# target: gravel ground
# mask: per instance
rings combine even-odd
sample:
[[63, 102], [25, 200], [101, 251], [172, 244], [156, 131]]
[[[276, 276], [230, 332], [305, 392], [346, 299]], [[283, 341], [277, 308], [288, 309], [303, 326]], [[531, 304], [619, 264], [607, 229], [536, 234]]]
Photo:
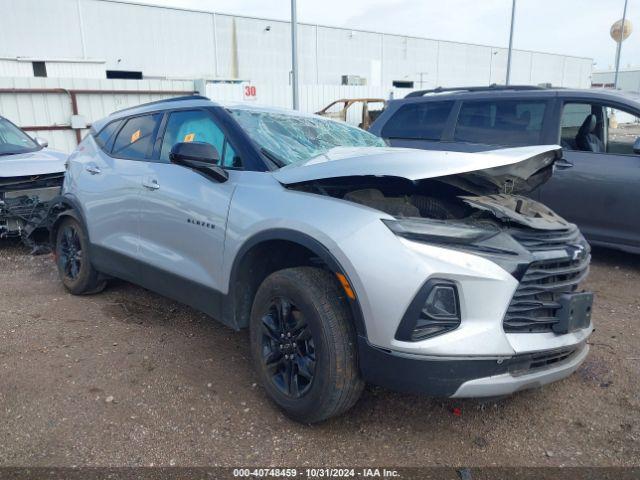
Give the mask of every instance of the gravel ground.
[[256, 383], [248, 361], [248, 333], [235, 332], [186, 307], [129, 284], [113, 281], [103, 294], [77, 298], [66, 293], [59, 282], [50, 256], [32, 257], [18, 244], [1, 242], [0, 251], [0, 466], [132, 466], [151, 465], [360, 466], [501, 465], [540, 466], [627, 466], [640, 464], [640, 257], [596, 248], [588, 287], [597, 294], [593, 317], [596, 327], [588, 360], [574, 376], [539, 390], [523, 392], [498, 402], [454, 401], [399, 394], [369, 386], [358, 404], [346, 415], [312, 427], [290, 422], [270, 403]]

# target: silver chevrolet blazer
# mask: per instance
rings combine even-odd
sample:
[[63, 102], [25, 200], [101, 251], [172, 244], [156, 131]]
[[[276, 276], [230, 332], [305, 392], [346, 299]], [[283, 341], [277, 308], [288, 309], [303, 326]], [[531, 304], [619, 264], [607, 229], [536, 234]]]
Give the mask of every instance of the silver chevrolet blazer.
[[242, 105], [220, 105], [198, 96], [160, 101], [117, 112], [98, 122], [69, 158], [61, 196], [55, 202], [57, 217], [50, 234], [61, 281], [73, 295], [100, 292], [111, 278], [121, 278], [187, 304], [236, 329], [249, 328], [253, 364], [264, 391], [289, 417], [309, 424], [343, 413], [356, 403], [366, 382], [397, 390], [446, 397], [497, 397], [562, 379], [575, 371], [588, 354], [587, 340], [592, 331], [591, 317], [592, 295], [578, 287], [589, 271], [590, 249], [577, 227], [523, 194], [551, 177], [561, 147], [550, 145], [467, 153], [390, 148], [380, 138], [339, 121], [293, 111]]

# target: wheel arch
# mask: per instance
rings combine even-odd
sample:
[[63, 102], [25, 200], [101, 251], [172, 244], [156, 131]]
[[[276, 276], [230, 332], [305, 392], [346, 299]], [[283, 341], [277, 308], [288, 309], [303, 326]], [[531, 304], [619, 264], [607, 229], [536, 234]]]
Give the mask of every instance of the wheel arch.
[[74, 218], [84, 229], [88, 239], [88, 233], [83, 212], [78, 201], [74, 198], [69, 196], [60, 196], [52, 200], [52, 205], [51, 209], [56, 212], [55, 218], [51, 224], [49, 235], [50, 244], [55, 252], [55, 249], [58, 229], [60, 225], [65, 218]]
[[[325, 245], [309, 235], [295, 230], [278, 228], [263, 231], [251, 237], [242, 244], [233, 261], [229, 278], [229, 293], [224, 315], [240, 328], [248, 326], [251, 307], [258, 288], [266, 276], [278, 270], [294, 266], [309, 265], [325, 268], [334, 274], [343, 274], [353, 290], [353, 285], [347, 273], [340, 263]], [[357, 334], [366, 337], [366, 328], [358, 297], [356, 292], [354, 300], [345, 294], [352, 316]], [[345, 291], [341, 285], [340, 290]]]

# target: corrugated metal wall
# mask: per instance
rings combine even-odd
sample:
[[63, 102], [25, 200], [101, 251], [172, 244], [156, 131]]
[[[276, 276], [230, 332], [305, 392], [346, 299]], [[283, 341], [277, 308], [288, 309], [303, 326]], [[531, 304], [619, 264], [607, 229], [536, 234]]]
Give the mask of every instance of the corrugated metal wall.
[[[90, 123], [120, 109], [172, 96], [168, 94], [138, 93], [126, 93], [126, 91], [156, 91], [160, 90], [193, 91], [195, 85], [193, 81], [132, 80], [59, 79], [44, 78], [0, 78], [0, 89], [35, 89], [49, 89], [54, 88], [92, 90], [118, 90], [123, 92], [116, 94], [77, 94], [78, 112]], [[66, 93], [28, 93], [12, 94], [2, 93], [0, 97], [0, 114], [20, 126], [70, 126], [72, 111], [70, 95]], [[72, 151], [76, 145], [75, 131], [71, 130], [28, 131], [31, 136], [39, 136], [47, 139], [51, 147], [66, 152]]]
[[[131, 4], [108, 0], [0, 0], [0, 57], [71, 58], [104, 60], [106, 69], [142, 71], [147, 77], [190, 78], [236, 78], [262, 83], [285, 84], [289, 82], [290, 58], [290, 26], [286, 22]], [[506, 66], [506, 49], [500, 48], [320, 26], [301, 24], [299, 30], [300, 74], [302, 84], [340, 84], [341, 75], [360, 75], [368, 80], [369, 85], [390, 87], [393, 80], [422, 81], [422, 87], [499, 83], [504, 82]], [[552, 83], [558, 86], [589, 87], [592, 59], [515, 50], [512, 75], [514, 83]], [[28, 27], [30, 41], [25, 41], [24, 32]]]

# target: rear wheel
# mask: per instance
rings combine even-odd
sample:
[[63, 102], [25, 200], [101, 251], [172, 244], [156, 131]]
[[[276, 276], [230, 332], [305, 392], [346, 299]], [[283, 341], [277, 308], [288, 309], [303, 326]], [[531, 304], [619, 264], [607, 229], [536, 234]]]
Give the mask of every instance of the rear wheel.
[[89, 256], [88, 239], [81, 225], [73, 218], [69, 217], [63, 220], [57, 231], [55, 252], [59, 276], [64, 286], [70, 293], [78, 295], [96, 293], [102, 290], [106, 284], [105, 280], [100, 278], [99, 274], [91, 265]]
[[306, 423], [318, 422], [342, 413], [354, 405], [361, 393], [364, 385], [358, 374], [355, 333], [348, 308], [333, 276], [328, 272], [312, 267], [299, 267], [278, 271], [267, 277], [258, 290], [252, 307], [250, 330], [252, 356], [260, 382], [274, 402], [291, 418]]

